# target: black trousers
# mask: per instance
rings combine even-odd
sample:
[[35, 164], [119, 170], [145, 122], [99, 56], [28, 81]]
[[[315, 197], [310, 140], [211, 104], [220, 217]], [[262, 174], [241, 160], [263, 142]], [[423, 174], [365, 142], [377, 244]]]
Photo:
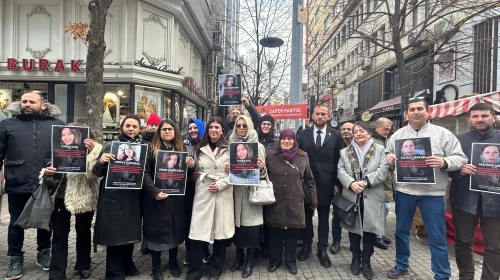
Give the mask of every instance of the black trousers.
[[[204, 253], [204, 247], [207, 242], [196, 240], [191, 240], [190, 265], [187, 273], [186, 280], [200, 280], [203, 276], [203, 263], [202, 261]], [[228, 240], [226, 239], [224, 240], [214, 240], [213, 253], [211, 258], [210, 269], [210, 275], [215, 276], [220, 276], [223, 272], [224, 266], [226, 259], [226, 247]]]
[[[363, 236], [362, 236], [358, 234], [349, 232], [350, 248], [351, 252], [354, 254], [360, 254], [364, 259], [368, 259], [373, 255], [374, 251], [374, 247], [376, 240], [376, 234], [368, 232], [363, 232]], [[361, 238], [362, 240], [362, 247], [363, 247], [361, 252]]]
[[106, 246], [106, 266], [105, 279], [108, 280], [112, 279], [121, 280], [125, 279], [126, 275], [130, 275], [138, 271], [134, 263], [132, 258], [133, 256], [134, 244], [126, 244], [128, 245], [112, 246]]
[[[56, 198], [54, 210], [51, 215], [53, 231], [52, 250], [52, 254], [49, 272], [49, 280], [66, 280], [66, 273], [68, 254], [68, 239], [70, 231], [70, 224], [71, 214], [65, 207], [63, 198]], [[76, 255], [77, 253], [76, 263], [74, 269], [77, 270], [88, 270], [91, 266], [91, 225], [94, 212], [86, 212], [88, 213], [76, 214], [75, 217], [76, 241]]]
[[286, 229], [283, 229], [269, 226], [268, 229], [269, 233], [268, 237], [269, 245], [269, 266], [274, 265], [280, 265], [282, 258], [283, 246], [285, 250], [285, 264], [288, 266], [296, 266], [296, 260], [295, 256], [299, 231], [299, 229], [290, 228]]
[[[329, 228], [330, 228], [329, 224], [330, 218], [329, 219], [330, 210], [330, 206], [318, 206], [317, 210], [318, 212], [318, 241], [317, 245], [318, 251], [323, 251], [327, 249], [328, 245]], [[311, 245], [314, 237], [314, 234], [312, 218], [314, 214], [314, 210], [310, 209], [310, 204], [304, 204], [305, 217], [306, 223], [306, 227], [304, 230], [304, 245]]]
[[[31, 194], [26, 194], [8, 194], [8, 205], [10, 217], [10, 222], [8, 228], [8, 256], [21, 256], [25, 253], [22, 251], [24, 240], [24, 229], [20, 227], [14, 225], [17, 220], [22, 212], [27, 202], [31, 196]], [[37, 250], [40, 251], [51, 247], [51, 236], [52, 232], [42, 229], [37, 229]]]

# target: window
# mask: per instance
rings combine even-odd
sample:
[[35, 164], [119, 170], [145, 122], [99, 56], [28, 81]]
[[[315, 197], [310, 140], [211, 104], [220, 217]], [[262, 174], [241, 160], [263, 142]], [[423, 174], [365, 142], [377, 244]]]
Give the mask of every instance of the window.
[[61, 114], [58, 119], [60, 119], [66, 123], [67, 123], [67, 119], [68, 111], [67, 112], [68, 104], [68, 100], [67, 96], [68, 92], [68, 88], [67, 84], [57, 84], [55, 85], [54, 94], [54, 104], [61, 110]]
[[338, 0], [334, 6], [334, 10], [333, 13], [336, 18], [341, 12], [342, 10], [342, 5], [340, 0]]
[[318, 9], [320, 8], [316, 9], [315, 15], [315, 19], [314, 26], [316, 24], [319, 19], [320, 15], [319, 12], [320, 14], [320, 9]]
[[331, 24], [331, 19], [329, 14], [324, 22], [324, 29], [328, 30], [330, 28]]
[[381, 44], [385, 46], [385, 45], [389, 45], [387, 41], [386, 43], [386, 39], [385, 26], [382, 26], [379, 30], [379, 37], [381, 40]]
[[498, 90], [498, 81], [500, 77], [498, 71], [499, 47], [499, 35], [500, 17], [494, 17], [486, 20], [474, 26], [474, 36], [473, 43], [474, 41], [473, 64], [473, 92], [482, 94]]
[[415, 3], [412, 8], [412, 28], [416, 28], [418, 25], [418, 7]]
[[372, 11], [371, 9], [371, 5], [370, 0], [366, 0], [366, 12], [368, 13]]

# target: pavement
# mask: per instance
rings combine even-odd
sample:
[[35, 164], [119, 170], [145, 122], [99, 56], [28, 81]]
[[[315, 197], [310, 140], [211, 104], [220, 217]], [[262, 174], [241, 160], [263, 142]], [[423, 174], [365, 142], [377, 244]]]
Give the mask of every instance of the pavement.
[[[327, 269], [321, 266], [316, 256], [316, 248], [313, 248], [313, 253], [307, 261], [298, 262], [298, 275], [291, 275], [282, 265], [275, 273], [268, 273], [267, 268], [267, 261], [261, 258], [254, 266], [253, 274], [249, 279], [284, 280], [288, 279], [301, 280], [332, 279], [336, 280], [357, 279], [365, 279], [361, 276], [355, 276], [351, 274], [349, 268], [351, 257], [347, 232], [343, 230], [340, 254], [334, 255], [327, 251], [332, 262], [332, 267]], [[427, 239], [424, 235], [417, 238], [413, 235], [411, 241], [410, 275], [400, 278], [405, 280], [414, 279], [433, 279], [433, 274], [430, 265], [430, 253]], [[43, 271], [35, 265], [36, 257], [36, 230], [28, 229], [25, 234], [24, 253], [25, 251], [24, 269], [22, 279], [26, 280], [43, 279], [48, 279], [48, 272]], [[383, 250], [376, 248], [372, 260], [372, 267], [374, 271], [374, 279], [386, 279], [386, 273], [395, 263], [395, 245], [391, 244], [388, 250]], [[0, 226], [0, 235], [2, 240], [0, 246], [0, 267], [0, 274], [6, 273], [9, 263], [7, 255], [7, 239], [8, 223], [10, 219], [8, 212], [7, 198], [5, 194], [1, 199]], [[128, 278], [134, 280], [154, 279], [150, 276], [151, 263], [150, 257], [141, 255], [137, 244], [133, 260], [141, 273], [137, 276]], [[105, 247], [98, 247], [97, 253], [92, 253], [92, 279], [104, 279], [105, 267]], [[225, 272], [220, 279], [224, 280], [233, 279], [242, 279], [240, 271], [230, 272], [229, 268], [233, 262], [236, 254], [234, 246], [228, 249]], [[72, 270], [76, 260], [75, 245], [75, 234], [74, 229], [70, 235], [69, 244], [70, 248], [67, 274], [68, 279], [79, 279]], [[454, 255], [454, 246], [449, 244], [449, 259], [452, 271], [452, 279], [458, 279], [458, 272]], [[395, 229], [395, 215], [392, 210], [387, 219], [387, 235], [393, 238]], [[179, 252], [179, 264], [182, 270], [182, 275], [177, 279], [185, 279], [187, 267], [183, 267], [182, 262], [185, 255], [185, 247], [181, 244]], [[475, 279], [480, 279], [482, 256], [474, 255], [475, 263]], [[168, 259], [168, 251], [162, 257], [165, 279], [176, 279], [170, 275], [167, 267]], [[206, 266], [204, 279], [208, 279], [208, 266]], [[317, 224], [317, 218], [314, 218], [314, 223]]]

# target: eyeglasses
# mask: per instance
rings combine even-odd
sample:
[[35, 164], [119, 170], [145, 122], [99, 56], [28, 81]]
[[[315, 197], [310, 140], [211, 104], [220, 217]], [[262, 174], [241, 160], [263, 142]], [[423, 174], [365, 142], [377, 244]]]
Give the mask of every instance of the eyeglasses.
[[247, 124], [237, 124], [236, 127], [239, 128], [247, 128]]
[[162, 128], [161, 131], [165, 132], [169, 131], [173, 131], [175, 129], [173, 128]]
[[269, 122], [265, 122], [261, 123], [261, 126], [271, 126], [273, 125]]

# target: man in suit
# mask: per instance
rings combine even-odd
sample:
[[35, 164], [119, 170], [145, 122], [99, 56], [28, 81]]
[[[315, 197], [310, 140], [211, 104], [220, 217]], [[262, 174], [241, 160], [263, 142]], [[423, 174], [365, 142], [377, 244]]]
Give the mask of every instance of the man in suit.
[[[340, 132], [331, 128], [326, 125], [329, 115], [328, 108], [323, 105], [317, 105], [314, 109], [312, 115], [314, 126], [304, 129], [300, 134], [298, 138], [299, 148], [308, 153], [310, 165], [314, 176], [317, 190], [318, 206], [318, 241], [317, 246], [318, 250], [317, 255], [321, 265], [326, 268], [331, 267], [331, 262], [326, 252], [328, 246], [329, 224], [330, 205], [334, 195], [335, 188], [340, 189], [340, 184], [337, 178], [337, 165], [339, 160], [342, 143], [342, 137]], [[314, 233], [313, 231], [312, 218], [314, 211], [307, 203], [305, 207], [306, 225], [304, 237], [304, 244], [298, 256], [299, 261], [307, 260], [312, 250], [311, 246]]]

